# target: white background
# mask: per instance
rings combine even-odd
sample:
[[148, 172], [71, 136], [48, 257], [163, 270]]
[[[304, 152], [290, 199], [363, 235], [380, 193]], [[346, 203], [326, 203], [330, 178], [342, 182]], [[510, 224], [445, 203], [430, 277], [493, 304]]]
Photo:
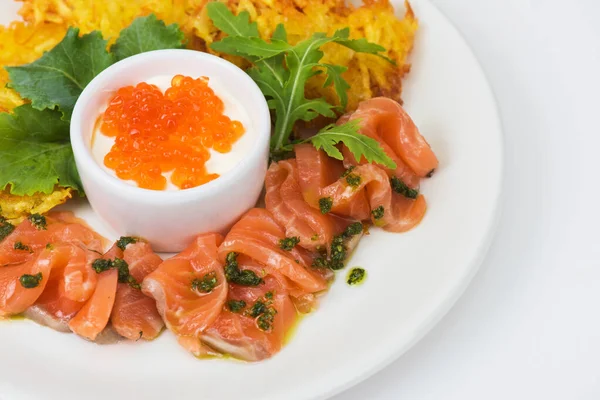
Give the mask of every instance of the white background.
[[488, 258], [464, 295], [446, 317], [420, 342], [400, 359], [378, 374], [335, 398], [339, 400], [437, 399], [452, 400], [539, 399], [600, 400], [600, 178], [600, 0], [432, 0], [463, 34], [483, 66], [498, 100], [504, 126], [506, 159], [502, 221]]
[[335, 400], [442, 399], [446, 400], [545, 399], [600, 400], [600, 235], [596, 226], [600, 223], [600, 159], [600, 0], [432, 0], [463, 34], [482, 64], [497, 97], [504, 126], [506, 161], [502, 219], [496, 238], [485, 263], [464, 295], [446, 317], [420, 342], [400, 359], [378, 374], [335, 398]]

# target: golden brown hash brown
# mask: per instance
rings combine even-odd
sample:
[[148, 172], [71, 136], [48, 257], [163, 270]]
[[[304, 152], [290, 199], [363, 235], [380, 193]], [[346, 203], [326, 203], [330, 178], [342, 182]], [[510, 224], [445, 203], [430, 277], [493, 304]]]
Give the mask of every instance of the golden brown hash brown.
[[[336, 44], [330, 44], [324, 47], [324, 62], [348, 66], [345, 76], [350, 85], [348, 110], [354, 109], [360, 101], [382, 94], [400, 101], [402, 77], [410, 70], [407, 57], [412, 48], [418, 23], [407, 1], [404, 19], [397, 18], [388, 0], [365, 0], [361, 7], [348, 6], [343, 0], [227, 0], [227, 4], [234, 13], [248, 11], [252, 20], [256, 20], [262, 37], [269, 38], [277, 25], [284, 22], [290, 42], [294, 43], [317, 32], [333, 33], [337, 29], [349, 27], [352, 38], [363, 37], [386, 48], [386, 55], [396, 61], [396, 67], [376, 56], [360, 54]], [[20, 13], [25, 22], [14, 22], [8, 27], [0, 27], [0, 66], [21, 64], [33, 61], [61, 40], [69, 26], [79, 27], [82, 33], [100, 29], [106, 38], [112, 39], [137, 16], [153, 13], [168, 23], [178, 23], [187, 36], [190, 48], [207, 51], [208, 45], [219, 38], [220, 34], [209, 21], [205, 6], [210, 0], [104, 0], [100, 1], [80, 0], [21, 0], [23, 4]], [[13, 91], [4, 88], [7, 78], [6, 72], [2, 69], [0, 76], [0, 110], [9, 110], [23, 102]], [[332, 103], [338, 102], [333, 88], [323, 88], [324, 78], [316, 75], [308, 84], [307, 97], [325, 96]], [[240, 60], [232, 60], [244, 67]]]
[[64, 203], [68, 199], [72, 197], [72, 190], [68, 188], [57, 188], [51, 194], [37, 193], [30, 196], [16, 196], [8, 193], [8, 190], [0, 191], [0, 214], [10, 222], [15, 223], [19, 223], [25, 218], [31, 214], [37, 213], [42, 214], [59, 205]]

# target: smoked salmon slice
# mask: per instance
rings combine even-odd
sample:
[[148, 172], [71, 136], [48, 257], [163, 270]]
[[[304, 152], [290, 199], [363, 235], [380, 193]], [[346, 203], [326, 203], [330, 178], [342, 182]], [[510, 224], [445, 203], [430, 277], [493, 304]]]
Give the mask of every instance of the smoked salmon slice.
[[415, 123], [401, 106], [394, 100], [383, 97], [376, 97], [360, 103], [356, 111], [345, 117], [342, 121], [360, 119], [360, 133], [378, 140], [388, 155], [396, 156], [402, 160], [401, 165], [406, 165], [410, 171], [404, 169], [396, 170], [396, 175], [406, 184], [410, 187], [414, 187], [414, 179], [409, 172], [421, 178], [431, 175], [438, 166], [438, 160], [427, 141], [420, 133]]
[[[258, 361], [272, 356], [280, 350], [290, 329], [297, 320], [297, 312], [293, 302], [287, 292], [288, 283], [284, 277], [275, 273], [264, 276], [263, 283], [257, 286], [243, 286], [236, 284], [229, 284], [228, 300], [224, 309], [214, 323], [206, 329], [201, 338], [202, 342], [219, 351], [247, 361]], [[264, 267], [245, 256], [240, 256], [238, 260], [240, 267], [245, 270], [250, 270], [259, 275], [264, 274]]]
[[98, 274], [96, 287], [91, 297], [74, 317], [68, 323], [69, 328], [75, 333], [92, 341], [96, 340], [99, 334], [104, 330], [108, 323], [115, 299], [118, 281], [118, 272], [115, 268]]
[[0, 267], [0, 318], [22, 313], [35, 302], [42, 293], [49, 279], [51, 269], [55, 263], [59, 262], [58, 255], [50, 250], [43, 250], [35, 259], [16, 265], [9, 265]]
[[[156, 303], [154, 299], [144, 294], [139, 288], [135, 288], [126, 283], [119, 283], [111, 316], [111, 323], [116, 332], [127, 339], [136, 340], [140, 338], [151, 340], [157, 337], [164, 327], [164, 323], [156, 307]], [[142, 282], [147, 275], [155, 270], [163, 261], [152, 249], [149, 243], [139, 241], [128, 244], [122, 254], [122, 258], [127, 262], [130, 275], [138, 282]]]
[[142, 286], [142, 292], [154, 299], [159, 313], [162, 317], [168, 329], [178, 336], [182, 345], [194, 352], [200, 348], [200, 337], [203, 331], [217, 319], [227, 298], [228, 287], [223, 268], [223, 264], [219, 261], [217, 250], [223, 239], [219, 234], [210, 233], [198, 236], [183, 252], [161, 263], [156, 270], [147, 275], [143, 281]]
[[299, 240], [299, 246], [315, 251], [320, 248], [325, 248], [330, 244], [334, 234], [335, 225], [330, 216], [322, 213], [305, 202], [298, 181], [296, 160], [286, 160], [271, 164], [267, 172], [265, 183], [266, 189], [265, 202], [266, 208], [285, 229], [286, 236], [292, 238], [296, 236]]
[[39, 323], [60, 331], [69, 332], [68, 322], [85, 304], [96, 288], [97, 278], [95, 271], [91, 267], [92, 261], [98, 257], [97, 253], [80, 247], [71, 243], [65, 243], [51, 246], [49, 251], [55, 255], [55, 262], [52, 267], [48, 281], [44, 290], [33, 306], [25, 312], [26, 316]]
[[[333, 159], [327, 156], [324, 151], [318, 150], [311, 144], [301, 144], [294, 147], [298, 169], [298, 174], [299, 184], [305, 201], [315, 209], [319, 209], [319, 200], [323, 197], [322, 190], [337, 181], [343, 174], [346, 170], [341, 162]], [[371, 209], [364, 191], [356, 191], [354, 196], [348, 201], [337, 205], [336, 210], [338, 215], [350, 216], [358, 220], [369, 220]]]
[[220, 260], [225, 261], [229, 253], [237, 253], [246, 255], [264, 266], [267, 273], [274, 271], [284, 276], [305, 292], [313, 293], [327, 289], [327, 280], [317, 272], [310, 269], [312, 262], [312, 257], [307, 253], [297, 246], [288, 251], [281, 248], [281, 240], [286, 238], [285, 230], [279, 225], [270, 212], [264, 209], [254, 208], [247, 212], [232, 228], [219, 248]]
[[83, 221], [75, 217], [69, 212], [61, 212], [59, 213], [52, 213], [47, 217], [35, 215], [24, 221], [15, 228], [13, 232], [0, 243], [0, 265], [20, 263], [35, 258], [37, 254], [47, 246], [59, 243], [76, 243], [89, 249], [101, 253], [102, 249], [103, 238], [85, 225]]

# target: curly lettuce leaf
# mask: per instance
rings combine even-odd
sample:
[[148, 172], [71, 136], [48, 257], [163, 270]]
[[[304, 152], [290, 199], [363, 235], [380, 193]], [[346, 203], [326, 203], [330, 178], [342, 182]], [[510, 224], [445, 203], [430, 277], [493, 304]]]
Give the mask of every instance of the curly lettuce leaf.
[[55, 185], [71, 188], [82, 192], [82, 187], [76, 169], [73, 155], [69, 139], [69, 122], [62, 120], [60, 112], [52, 110], [38, 110], [27, 104], [14, 109], [12, 114], [6, 113], [0, 113], [0, 189], [5, 189], [9, 184], [11, 193], [17, 195], [32, 195], [37, 192], [52, 193]]
[[103, 39], [100, 32], [95, 31], [79, 37], [79, 28], [69, 28], [63, 40], [39, 59], [29, 64], [15, 67], [7, 67], [10, 79], [8, 86], [18, 92], [21, 96], [30, 100], [33, 108], [40, 110], [58, 108], [64, 115], [65, 119], [69, 120], [75, 104], [79, 96], [87, 84], [98, 74], [113, 63], [113, 56], [106, 51], [107, 41]]
[[163, 20], [158, 20], [154, 13], [147, 16], [136, 18], [129, 26], [121, 31], [119, 37], [111, 47], [110, 50], [117, 61], [141, 53], [155, 50], [168, 49], [176, 49], [184, 47], [184, 35], [177, 24], [166, 25]]

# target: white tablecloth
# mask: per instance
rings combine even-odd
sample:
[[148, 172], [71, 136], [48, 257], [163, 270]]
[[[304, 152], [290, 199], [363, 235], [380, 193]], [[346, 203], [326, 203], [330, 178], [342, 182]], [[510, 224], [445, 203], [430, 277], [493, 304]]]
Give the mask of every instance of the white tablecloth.
[[505, 132], [506, 164], [502, 221], [493, 246], [482, 268], [462, 298], [438, 326], [402, 358], [372, 378], [338, 396], [334, 400], [442, 399], [513, 400], [599, 400], [600, 394], [600, 178], [600, 48], [600, 0], [432, 0], [464, 35], [482, 64], [498, 99]]

